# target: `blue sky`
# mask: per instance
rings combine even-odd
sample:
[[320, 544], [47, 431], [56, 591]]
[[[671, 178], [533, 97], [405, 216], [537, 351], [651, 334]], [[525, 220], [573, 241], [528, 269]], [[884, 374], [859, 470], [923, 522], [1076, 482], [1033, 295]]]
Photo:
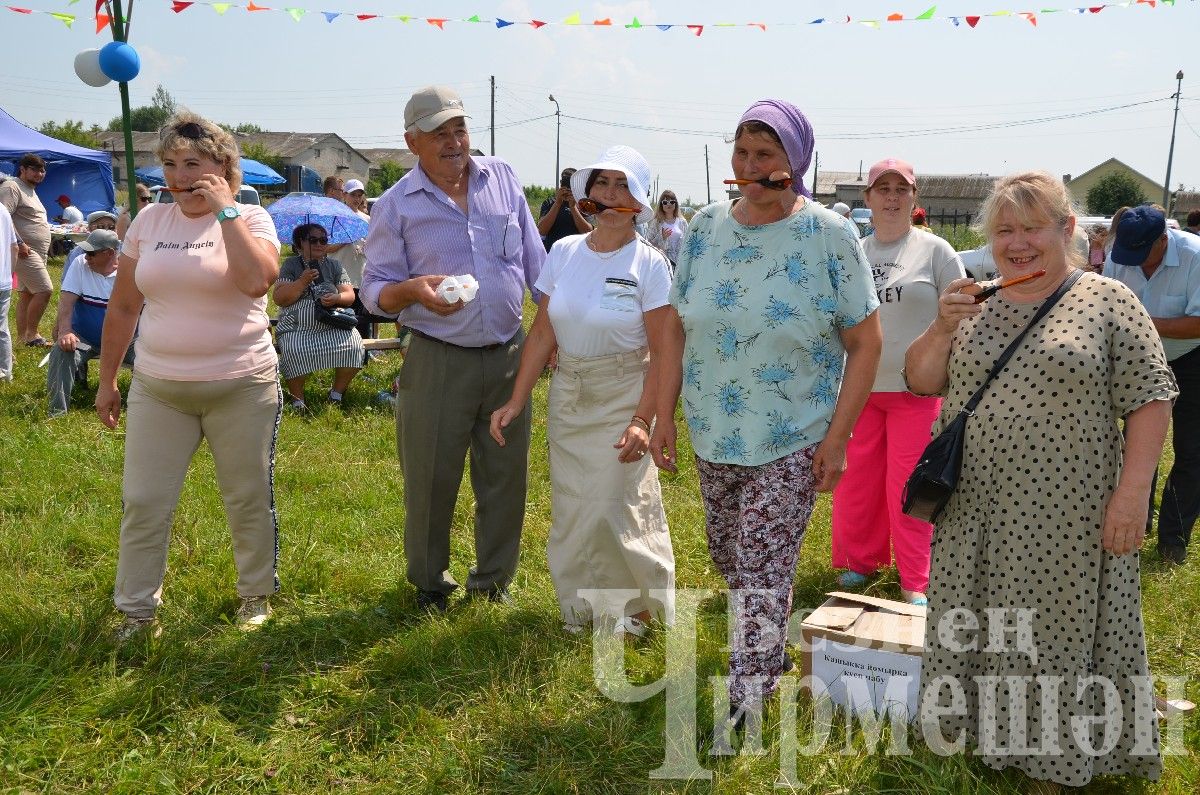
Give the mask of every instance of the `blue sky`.
[[[816, 17], [883, 18], [894, 11], [913, 18], [934, 4], [933, 0], [782, 2], [654, 2], [600, 3], [349, 0], [262, 0], [261, 5], [313, 11], [297, 23], [283, 13], [249, 13], [233, 7], [223, 16], [200, 4], [174, 15], [169, 0], [136, 0], [130, 39], [143, 58], [142, 74], [130, 85], [134, 104], [145, 104], [160, 82], [185, 106], [222, 122], [254, 122], [267, 129], [338, 133], [359, 147], [402, 146], [402, 108], [412, 89], [435, 81], [456, 86], [472, 115], [473, 145], [489, 151], [489, 75], [496, 77], [496, 151], [513, 163], [524, 182], [546, 184], [554, 178], [555, 124], [552, 92], [562, 108], [562, 164], [585, 166], [608, 144], [625, 143], [643, 151], [663, 187], [700, 201], [706, 197], [704, 147], [709, 146], [711, 191], [715, 197], [728, 173], [729, 145], [723, 140], [747, 105], [762, 97], [783, 97], [802, 107], [814, 125], [822, 169], [851, 170], [891, 155], [911, 160], [920, 173], [1005, 173], [1033, 167], [1075, 176], [1114, 155], [1160, 183], [1165, 175], [1177, 70], [1185, 72], [1171, 183], [1200, 186], [1200, 2], [1181, 0], [1173, 7], [1109, 8], [1098, 14], [1039, 14], [1036, 28], [1021, 18], [986, 17], [973, 29], [941, 19], [880, 25], [803, 25]], [[103, 124], [120, 112], [116, 87], [90, 88], [75, 78], [73, 55], [106, 42], [83, 17], [69, 30], [51, 17], [17, 15], [0, 8], [5, 44], [0, 53], [0, 106], [27, 125], [68, 118]], [[442, 32], [422, 21], [324, 19], [319, 11], [560, 21], [577, 10], [585, 21], [611, 17], [613, 28], [515, 25], [507, 28], [448, 23]], [[1069, 6], [1056, 0], [1016, 6], [1017, 0], [936, 2], [936, 17]], [[681, 29], [624, 29], [635, 15], [644, 25], [765, 21], [769, 28], [707, 28], [699, 38]], [[21, 0], [28, 8], [88, 15], [92, 0]]]

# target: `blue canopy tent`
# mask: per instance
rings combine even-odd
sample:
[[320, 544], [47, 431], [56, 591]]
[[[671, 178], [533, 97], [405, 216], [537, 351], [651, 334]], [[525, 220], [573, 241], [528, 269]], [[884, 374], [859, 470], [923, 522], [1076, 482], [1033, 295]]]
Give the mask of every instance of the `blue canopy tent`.
[[[268, 166], [258, 161], [247, 158], [241, 158], [240, 163], [243, 174], [243, 183], [250, 185], [266, 185], [283, 184], [287, 180]], [[135, 169], [135, 175], [139, 181], [151, 186], [164, 184], [162, 167]]]
[[20, 158], [27, 153], [35, 153], [47, 162], [47, 175], [36, 191], [51, 219], [61, 214], [55, 199], [60, 195], [67, 194], [84, 215], [97, 210], [112, 210], [116, 204], [110, 153], [81, 147], [51, 137], [24, 126], [0, 108], [0, 171], [15, 176]]

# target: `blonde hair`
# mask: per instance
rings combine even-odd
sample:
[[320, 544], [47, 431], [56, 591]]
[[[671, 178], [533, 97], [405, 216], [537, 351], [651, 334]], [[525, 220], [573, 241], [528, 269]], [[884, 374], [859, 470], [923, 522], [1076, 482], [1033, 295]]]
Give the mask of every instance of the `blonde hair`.
[[170, 117], [159, 132], [160, 138], [156, 154], [161, 162], [167, 151], [190, 150], [223, 164], [225, 170], [224, 177], [235, 195], [239, 190], [242, 182], [242, 172], [240, 166], [240, 152], [234, 137], [223, 128], [190, 111], [180, 110]]
[[[982, 204], [979, 215], [974, 227], [990, 241], [1000, 216], [1006, 209], [1011, 210], [1022, 223], [1032, 226], [1047, 225], [1065, 228], [1069, 220], [1078, 215], [1079, 211], [1061, 179], [1057, 178], [1045, 171], [1030, 171], [1007, 176], [996, 181], [992, 191]], [[1068, 264], [1077, 267], [1083, 267], [1084, 258], [1069, 241], [1064, 240], [1064, 251]]]

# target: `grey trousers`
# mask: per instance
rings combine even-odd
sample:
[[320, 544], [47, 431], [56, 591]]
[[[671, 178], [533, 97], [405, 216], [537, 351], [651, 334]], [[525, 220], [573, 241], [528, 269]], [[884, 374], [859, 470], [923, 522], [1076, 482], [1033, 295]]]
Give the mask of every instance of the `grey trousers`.
[[489, 590], [507, 587], [517, 568], [526, 501], [530, 415], [528, 406], [506, 431], [507, 446], [501, 447], [489, 436], [490, 414], [510, 399], [525, 332], [521, 331], [505, 345], [493, 350], [463, 349], [414, 336], [400, 374], [396, 410], [397, 446], [404, 481], [406, 514], [404, 542], [408, 581], [421, 590], [450, 594], [458, 585], [449, 572], [451, 527], [466, 456], [470, 453], [470, 477], [475, 496], [475, 565], [468, 574], [467, 589]]
[[0, 380], [13, 381], [13, 366], [12, 341], [8, 319], [12, 292], [6, 284], [0, 287]]
[[[49, 403], [49, 415], [54, 416], [67, 413], [78, 370], [92, 360], [100, 357], [100, 346], [83, 349], [78, 348], [73, 352], [66, 352], [56, 343], [50, 352], [47, 376], [47, 383]], [[131, 343], [124, 358], [124, 365], [132, 366], [134, 362], [134, 347]]]

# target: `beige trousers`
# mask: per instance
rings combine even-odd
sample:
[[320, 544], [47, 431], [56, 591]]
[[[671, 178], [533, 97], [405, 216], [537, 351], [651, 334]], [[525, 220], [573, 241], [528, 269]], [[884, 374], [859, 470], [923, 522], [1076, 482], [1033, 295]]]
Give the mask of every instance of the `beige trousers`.
[[[621, 617], [647, 610], [669, 626], [674, 622], [674, 561], [657, 472], [649, 454], [635, 463], [620, 463], [614, 445], [627, 427], [639, 401], [648, 360], [645, 350], [586, 359], [560, 353], [548, 396], [548, 432], [552, 501], [552, 520], [547, 547], [548, 561], [564, 621], [580, 625], [593, 616]], [[579, 596], [579, 589], [601, 590], [590, 601]], [[657, 599], [647, 591], [665, 588], [666, 594]]]
[[273, 490], [273, 464], [282, 400], [276, 366], [250, 375], [221, 381], [178, 381], [158, 379], [135, 372], [128, 399], [122, 518], [114, 599], [117, 609], [131, 617], [152, 618], [161, 601], [172, 522], [189, 465], [202, 439], [208, 440], [232, 536], [235, 563], [238, 571], [237, 592], [242, 597], [269, 595], [277, 590], [278, 535]]

